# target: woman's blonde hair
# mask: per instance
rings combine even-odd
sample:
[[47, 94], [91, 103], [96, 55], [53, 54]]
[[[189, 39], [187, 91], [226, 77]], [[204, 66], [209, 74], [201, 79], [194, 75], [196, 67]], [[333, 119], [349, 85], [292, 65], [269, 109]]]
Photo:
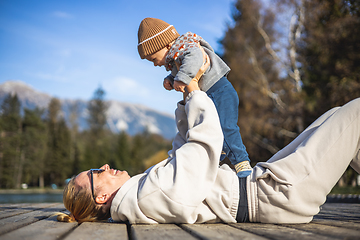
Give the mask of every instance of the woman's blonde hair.
[[78, 221], [79, 223], [84, 222], [91, 222], [105, 220], [110, 217], [110, 213], [109, 209], [106, 209], [100, 205], [96, 204], [89, 190], [85, 188], [81, 188], [75, 185], [75, 177], [73, 177], [68, 183], [65, 187], [63, 193], [63, 202], [66, 209], [70, 211], [70, 215], [64, 213], [57, 216], [57, 220], [63, 222], [71, 222]]

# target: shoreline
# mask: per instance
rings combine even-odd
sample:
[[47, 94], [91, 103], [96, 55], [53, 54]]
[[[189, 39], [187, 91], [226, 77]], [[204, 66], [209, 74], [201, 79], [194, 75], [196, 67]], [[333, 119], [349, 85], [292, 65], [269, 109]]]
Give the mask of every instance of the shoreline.
[[45, 194], [61, 194], [63, 193], [63, 189], [55, 189], [46, 188], [42, 189], [0, 189], [0, 194]]

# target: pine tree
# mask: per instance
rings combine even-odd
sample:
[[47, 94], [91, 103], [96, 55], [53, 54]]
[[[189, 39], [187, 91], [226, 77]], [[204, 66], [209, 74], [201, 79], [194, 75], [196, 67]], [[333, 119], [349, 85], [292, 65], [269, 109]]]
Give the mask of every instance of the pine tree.
[[360, 96], [360, 3], [356, 0], [307, 0], [305, 6], [306, 10], [305, 21], [305, 32], [302, 45], [303, 54], [304, 78], [304, 89], [307, 95], [307, 123], [311, 122], [324, 112], [332, 107], [341, 105], [355, 98]]
[[[81, 163], [80, 165], [81, 159], [81, 155], [78, 143], [76, 142], [73, 143], [72, 156], [72, 162], [73, 160], [72, 167], [72, 176], [76, 175], [80, 172], [81, 168]], [[69, 175], [68, 177], [70, 177]]]
[[131, 156], [130, 151], [131, 151], [130, 146], [130, 137], [123, 131], [117, 135], [117, 139], [116, 144], [114, 147], [114, 161], [110, 165], [117, 169], [123, 169], [129, 171], [127, 172], [131, 172], [132, 166]]
[[21, 157], [21, 123], [22, 121], [20, 113], [20, 109], [21, 105], [19, 100], [16, 94], [14, 95], [9, 94], [4, 100], [1, 107], [0, 136], [1, 140], [0, 149], [0, 187], [11, 188], [20, 187], [21, 176], [23, 164]]
[[[162, 150], [168, 151], [171, 147], [171, 143], [160, 136], [155, 134], [151, 134], [146, 128], [142, 133], [137, 134], [132, 138], [131, 145], [131, 169], [128, 174], [137, 174], [142, 172], [147, 169], [145, 169], [145, 160]], [[159, 160], [164, 160], [163, 158]]]
[[24, 175], [23, 182], [30, 184], [28, 185], [38, 186], [43, 189], [44, 185], [45, 161], [45, 156], [47, 148], [47, 130], [45, 122], [42, 120], [43, 110], [36, 108], [34, 110], [26, 109], [24, 110], [25, 114], [24, 115], [23, 126], [22, 143], [25, 163], [24, 168]]
[[89, 116], [87, 120], [90, 128], [90, 130], [94, 137], [101, 138], [103, 133], [104, 133], [104, 127], [106, 123], [106, 112], [108, 108], [108, 106], [104, 99], [105, 95], [105, 92], [100, 86], [95, 92], [92, 99], [90, 101], [88, 105]]
[[84, 163], [82, 164], [84, 167], [93, 168], [99, 167], [105, 163], [108, 163], [111, 159], [111, 152], [108, 150], [111, 148], [111, 144], [108, 142], [109, 132], [105, 130], [106, 118], [106, 113], [108, 106], [104, 98], [105, 94], [104, 90], [100, 86], [94, 93], [93, 97], [88, 104], [88, 108], [89, 116], [87, 120], [89, 125], [90, 130], [88, 131], [87, 136], [85, 151]]
[[275, 28], [276, 16], [272, 9], [264, 9], [261, 2], [257, 0], [238, 0], [235, 4], [233, 15], [234, 23], [229, 25], [224, 37], [221, 42], [224, 50], [223, 58], [227, 62], [231, 69], [228, 78], [238, 93], [240, 102], [239, 107], [239, 124], [242, 137], [251, 159], [253, 163], [266, 160], [296, 137], [301, 128], [301, 101], [299, 101], [299, 83], [288, 76], [282, 77], [283, 73], [292, 72], [288, 69], [279, 68], [280, 63], [278, 50], [275, 47], [280, 34], [278, 30]]
[[78, 102], [74, 102], [74, 103], [70, 105], [69, 109], [70, 111], [70, 116], [69, 118], [70, 126], [71, 141], [70, 146], [70, 160], [72, 163], [72, 175], [76, 175], [80, 170], [80, 153], [78, 139], [79, 128], [78, 123], [79, 107]]
[[[330, 108], [342, 105], [360, 96], [360, 2], [357, 0], [307, 0], [305, 3], [306, 12], [305, 19], [305, 34], [303, 35], [302, 50], [303, 57], [302, 59], [304, 78], [304, 89], [306, 93], [306, 124], [309, 124]], [[350, 166], [339, 182], [339, 185], [349, 185], [356, 180], [356, 173]]]
[[71, 166], [70, 156], [71, 136], [64, 119], [61, 115], [61, 104], [59, 100], [55, 98], [52, 98], [49, 104], [48, 111], [47, 121], [48, 129], [48, 134], [46, 170], [46, 179], [49, 184], [63, 185], [65, 179], [68, 178], [72, 171]]

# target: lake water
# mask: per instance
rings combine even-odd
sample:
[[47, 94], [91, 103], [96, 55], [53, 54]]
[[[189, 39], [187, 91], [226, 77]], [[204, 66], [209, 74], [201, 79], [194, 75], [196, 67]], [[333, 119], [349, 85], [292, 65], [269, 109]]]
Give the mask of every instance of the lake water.
[[62, 202], [62, 193], [26, 193], [22, 194], [0, 194], [0, 204], [3, 203], [33, 203], [54, 202]]

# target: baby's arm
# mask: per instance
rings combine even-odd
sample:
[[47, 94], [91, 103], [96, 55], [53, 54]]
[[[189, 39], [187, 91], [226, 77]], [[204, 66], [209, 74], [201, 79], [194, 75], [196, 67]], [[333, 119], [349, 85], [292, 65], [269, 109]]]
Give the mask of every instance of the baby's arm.
[[165, 89], [170, 91], [170, 90], [174, 89], [172, 85], [171, 86], [171, 81], [167, 78], [165, 78], [163, 82], [163, 85]]
[[[210, 61], [209, 56], [205, 53], [204, 49], [200, 46], [199, 47], [202, 53], [203, 58], [203, 62], [202, 65], [199, 70], [195, 76], [191, 81], [189, 84], [194, 81], [198, 82], [206, 70], [210, 65]], [[175, 80], [174, 82], [174, 86], [173, 86], [176, 91], [179, 91], [185, 93], [185, 87], [188, 85], [180, 81]], [[178, 68], [180, 67], [178, 66], [177, 66]]]

